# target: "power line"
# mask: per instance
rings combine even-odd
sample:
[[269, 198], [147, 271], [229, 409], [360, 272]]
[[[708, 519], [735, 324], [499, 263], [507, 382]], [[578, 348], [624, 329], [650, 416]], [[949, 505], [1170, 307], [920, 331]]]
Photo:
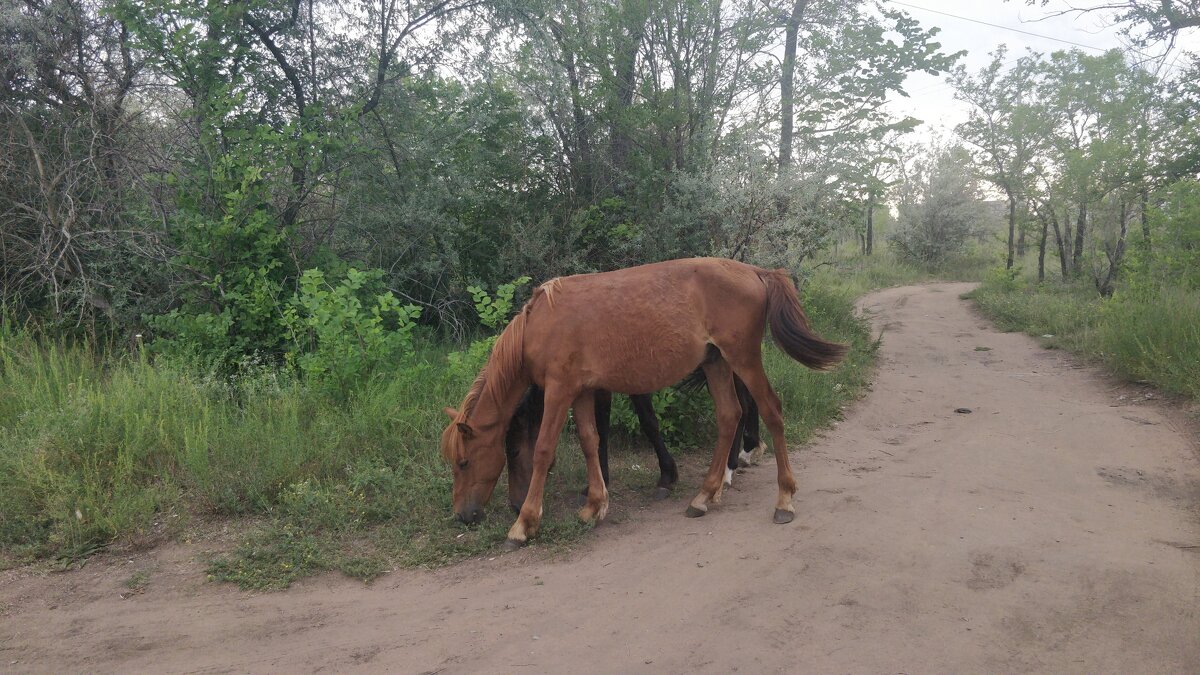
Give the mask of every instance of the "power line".
[[1097, 47], [1050, 36], [1014, 28], [954, 14], [919, 6], [896, 0], [886, 0], [891, 3], [918, 10], [941, 15], [961, 20], [1017, 33], [1070, 45], [1099, 52], [1108, 51]]

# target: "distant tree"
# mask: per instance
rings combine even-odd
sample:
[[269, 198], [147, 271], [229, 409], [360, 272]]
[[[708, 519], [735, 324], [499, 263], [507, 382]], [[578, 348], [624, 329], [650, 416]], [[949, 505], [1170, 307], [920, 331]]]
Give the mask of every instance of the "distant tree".
[[978, 232], [982, 212], [981, 195], [970, 153], [961, 146], [934, 146], [923, 149], [906, 170], [907, 174], [899, 195], [898, 217], [889, 239], [893, 247], [903, 256], [923, 263], [936, 264], [963, 250], [970, 239]]
[[963, 68], [956, 69], [950, 77], [958, 98], [972, 106], [967, 120], [956, 128], [957, 134], [975, 149], [976, 160], [984, 178], [1004, 192], [1008, 202], [1008, 226], [1006, 268], [1013, 268], [1019, 202], [1028, 198], [1035, 160], [1048, 140], [1047, 130], [1051, 123], [1043, 107], [1038, 104], [1034, 87], [1038, 56], [1030, 55], [1018, 60], [1016, 65], [1006, 71], [1002, 71], [1007, 53], [1003, 45], [992, 54], [992, 61], [976, 75], [971, 75]]

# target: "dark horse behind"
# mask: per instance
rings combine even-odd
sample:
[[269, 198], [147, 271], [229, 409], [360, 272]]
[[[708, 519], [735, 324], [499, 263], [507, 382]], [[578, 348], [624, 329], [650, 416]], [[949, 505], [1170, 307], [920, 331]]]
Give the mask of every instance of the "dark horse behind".
[[[509, 503], [514, 512], [518, 511], [525, 498], [533, 468], [533, 453], [542, 419], [545, 393], [537, 386], [532, 386], [519, 405], [506, 435], [506, 447]], [[742, 382], [734, 378], [742, 413], [735, 439], [729, 450], [723, 484], [728, 487], [736, 470], [758, 462], [766, 447], [760, 436], [757, 406]], [[660, 473], [654, 495], [655, 500], [668, 497], [678, 480], [678, 470], [675, 460], [668, 451], [660, 430], [659, 421], [649, 394], [629, 395], [632, 408], [638, 418], [640, 429], [649, 441], [655, 453]], [[599, 438], [599, 455], [601, 472], [606, 486], [611, 485], [608, 458], [612, 394], [604, 389], [595, 392], [596, 422]], [[703, 372], [697, 369], [676, 387], [682, 391], [693, 392], [705, 384]]]

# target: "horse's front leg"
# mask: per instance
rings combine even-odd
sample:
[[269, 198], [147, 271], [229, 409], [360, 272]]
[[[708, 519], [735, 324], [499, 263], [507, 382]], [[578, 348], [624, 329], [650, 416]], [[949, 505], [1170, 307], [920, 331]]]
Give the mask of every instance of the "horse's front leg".
[[528, 491], [516, 521], [509, 530], [505, 547], [510, 550], [514, 550], [527, 542], [529, 538], [536, 535], [543, 512], [544, 491], [549, 469], [553, 462], [558, 439], [566, 422], [570, 397], [563, 395], [561, 391], [547, 388], [544, 394], [544, 410], [538, 437], [534, 448], [533, 467]]
[[608, 509], [608, 496], [599, 453], [600, 437], [596, 424], [596, 398], [591, 391], [586, 391], [575, 400], [573, 408], [578, 435], [586, 462], [588, 486], [587, 502], [579, 512], [580, 519], [588, 522], [604, 520]]

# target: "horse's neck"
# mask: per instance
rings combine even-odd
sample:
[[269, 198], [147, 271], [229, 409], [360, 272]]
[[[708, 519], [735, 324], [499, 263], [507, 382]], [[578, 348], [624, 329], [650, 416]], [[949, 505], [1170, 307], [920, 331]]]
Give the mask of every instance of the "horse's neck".
[[521, 373], [503, 387], [484, 392], [480, 397], [472, 416], [472, 423], [482, 428], [498, 427], [502, 429], [507, 429], [523, 396], [530, 385], [530, 380]]

